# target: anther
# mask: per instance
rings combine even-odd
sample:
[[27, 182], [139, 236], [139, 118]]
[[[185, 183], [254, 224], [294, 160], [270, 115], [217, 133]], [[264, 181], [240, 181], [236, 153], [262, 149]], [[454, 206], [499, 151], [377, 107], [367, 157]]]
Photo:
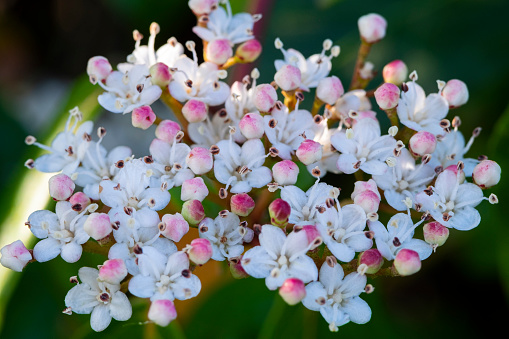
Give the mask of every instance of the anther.
[[440, 126], [445, 129], [446, 128], [450, 127], [451, 124], [449, 120], [447, 119], [442, 119], [440, 122]]
[[133, 248], [133, 252], [138, 255], [139, 255], [143, 253], [143, 249], [138, 245], [140, 244], [136, 244]]
[[337, 259], [333, 256], [327, 256], [326, 258], [326, 262], [328, 266], [333, 267], [337, 264]]
[[220, 148], [216, 145], [212, 145], [209, 150], [211, 154], [215, 155], [219, 154], [220, 150]]
[[219, 196], [221, 199], [225, 199], [226, 198], [228, 194], [226, 190], [227, 189], [221, 188], [219, 190]]
[[314, 118], [314, 122], [317, 124], [321, 124], [323, 120], [323, 117], [320, 115], [316, 115]]
[[78, 284], [79, 282], [77, 276], [74, 276], [70, 277], [69, 281], [71, 282], [69, 283]]
[[277, 120], [272, 118], [272, 119], [269, 120], [268, 126], [271, 128], [275, 128], [277, 124]]
[[123, 160], [120, 160], [116, 162], [115, 165], [118, 169], [119, 167], [119, 169], [124, 167], [125, 163]]
[[149, 156], [145, 156], [143, 159], [143, 160], [146, 164], [150, 164], [154, 162], [153, 159], [153, 158], [150, 154]]
[[399, 238], [395, 237], [393, 239], [393, 245], [397, 247], [401, 246], [401, 242], [400, 242]]

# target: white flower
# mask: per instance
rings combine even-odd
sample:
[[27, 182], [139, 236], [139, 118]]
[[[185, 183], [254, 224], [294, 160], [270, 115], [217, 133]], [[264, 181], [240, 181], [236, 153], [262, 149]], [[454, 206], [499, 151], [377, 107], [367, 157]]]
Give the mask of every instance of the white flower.
[[469, 151], [474, 141], [476, 135], [475, 132], [465, 145], [465, 139], [463, 135], [460, 131], [454, 130], [449, 133], [445, 134], [444, 138], [439, 139], [435, 150], [433, 153], [433, 157], [442, 165], [444, 169], [452, 165], [456, 166], [459, 161], [461, 161], [465, 164], [464, 172], [467, 177], [471, 177], [474, 167], [480, 162], [476, 159], [470, 158], [465, 158], [465, 154]]
[[166, 189], [170, 189], [174, 187], [179, 187], [186, 180], [194, 178], [194, 173], [188, 167], [186, 161], [187, 156], [191, 150], [189, 146], [183, 143], [177, 143], [175, 139], [172, 145], [160, 139], [154, 139], [151, 144], [149, 150], [155, 162], [149, 166], [155, 170], [155, 174], [151, 178], [151, 186], [155, 186], [155, 183], [167, 183]]
[[[213, 145], [217, 144], [220, 140], [228, 139], [230, 134], [230, 126], [233, 126], [237, 130], [233, 136], [234, 140], [237, 141], [236, 136], [240, 134], [238, 126], [232, 124], [232, 120], [226, 116], [216, 113], [211, 119], [207, 116], [206, 120], [196, 123], [190, 123], [188, 126], [188, 132], [189, 136], [196, 146], [207, 148], [209, 148]], [[238, 140], [239, 142], [246, 140], [242, 136], [242, 140]]]
[[200, 233], [200, 238], [204, 238], [209, 240], [212, 246], [213, 253], [211, 258], [218, 261], [222, 261], [226, 258], [231, 258], [240, 256], [244, 250], [243, 241], [248, 231], [246, 227], [240, 225], [240, 219], [236, 214], [229, 212], [225, 217], [219, 216], [214, 219], [206, 218], [201, 222], [198, 228]]
[[232, 84], [231, 89], [231, 93], [225, 103], [225, 108], [227, 113], [229, 117], [238, 123], [243, 116], [248, 113], [253, 112], [258, 112], [253, 100], [254, 94], [254, 90], [256, 86], [256, 78], [252, 78], [252, 82], [248, 90], [249, 81], [249, 77], [247, 75], [242, 82], [237, 81]]
[[319, 215], [318, 207], [324, 207], [325, 203], [328, 198], [333, 198], [333, 191], [334, 187], [317, 181], [306, 193], [296, 186], [290, 185], [284, 186], [281, 190], [281, 198], [289, 203], [291, 207], [291, 213], [289, 217], [289, 223], [297, 225], [301, 225], [314, 224], [318, 223], [318, 213]]
[[274, 290], [281, 286], [286, 279], [291, 278], [296, 278], [306, 283], [317, 279], [318, 275], [318, 271], [312, 259], [305, 254], [314, 244], [308, 242], [306, 232], [302, 231], [289, 233], [288, 238], [280, 228], [270, 225], [263, 225], [259, 238], [260, 246], [256, 246], [247, 251], [243, 256], [241, 262], [242, 266], [247, 273], [255, 278], [265, 278], [266, 285], [270, 290]]
[[344, 121], [352, 120], [349, 116], [350, 111], [358, 112], [370, 111], [372, 107], [368, 97], [366, 95], [366, 91], [359, 89], [347, 92], [339, 98], [333, 108], [332, 112], [335, 112], [336, 118], [340, 118]]
[[331, 138], [333, 134], [334, 134], [340, 131], [335, 128], [330, 130], [327, 125], [327, 119], [323, 119], [317, 126], [316, 133], [313, 140], [321, 144], [322, 146], [322, 159], [319, 161], [306, 166], [310, 174], [314, 168], [317, 167], [321, 170], [320, 177], [324, 176], [329, 172], [336, 174], [342, 173], [337, 167], [337, 162], [339, 155], [333, 147], [331, 142]]

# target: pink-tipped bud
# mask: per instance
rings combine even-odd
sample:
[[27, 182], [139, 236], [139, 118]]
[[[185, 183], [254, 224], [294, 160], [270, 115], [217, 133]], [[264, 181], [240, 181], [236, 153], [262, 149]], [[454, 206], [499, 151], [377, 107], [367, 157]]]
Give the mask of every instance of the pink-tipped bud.
[[233, 258], [229, 258], [228, 261], [229, 266], [231, 274], [234, 279], [243, 279], [248, 277], [250, 276], [246, 273], [241, 264], [242, 257], [237, 257]]
[[362, 192], [361, 192], [355, 196], [354, 201], [354, 203], [362, 208], [367, 214], [377, 212], [380, 204], [381, 199], [380, 198], [378, 194], [370, 190], [366, 190]]
[[478, 185], [482, 189], [489, 188], [496, 185], [500, 181], [501, 175], [501, 169], [499, 165], [495, 161], [489, 160], [484, 160], [474, 167], [472, 176], [474, 183]]
[[429, 132], [425, 131], [419, 131], [410, 138], [409, 143], [409, 147], [411, 152], [416, 156], [423, 156], [426, 154], [432, 154], [435, 150], [437, 142], [435, 135]]
[[384, 66], [383, 71], [383, 78], [385, 83], [390, 83], [394, 84], [398, 86], [402, 84], [407, 78], [408, 74], [408, 69], [405, 63], [401, 60], [395, 60]]
[[354, 190], [351, 195], [352, 200], [353, 198], [354, 200], [356, 196], [362, 192], [367, 190], [375, 192], [381, 198], [378, 192], [378, 188], [376, 182], [372, 179], [367, 180], [369, 181], [359, 181], [355, 182], [354, 186]]
[[264, 133], [264, 122], [263, 118], [260, 114], [254, 113], [248, 113], [242, 117], [239, 123], [239, 127], [242, 134], [248, 139], [258, 139], [262, 137]]
[[91, 213], [87, 218], [83, 226], [85, 232], [91, 237], [96, 240], [100, 240], [105, 238], [112, 232], [112, 228], [111, 221], [107, 213]]
[[239, 216], [245, 217], [249, 215], [253, 210], [255, 206], [255, 202], [252, 197], [245, 193], [239, 193], [241, 194], [236, 194], [231, 197], [230, 204], [231, 208], [231, 212]]
[[213, 253], [213, 249], [211, 244], [209, 240], [204, 238], [198, 238], [191, 241], [190, 245], [187, 245], [184, 251], [188, 254], [190, 260], [194, 263], [198, 265], [202, 265], [206, 263], [211, 258]]
[[320, 234], [320, 233], [315, 225], [307, 225], [303, 226], [295, 226], [294, 231], [296, 231], [300, 229], [301, 231], [305, 232], [308, 241], [308, 245], [311, 245], [310, 250], [311, 250], [319, 246], [323, 243], [323, 240]]
[[365, 41], [369, 43], [375, 43], [379, 41], [385, 37], [387, 24], [386, 20], [378, 14], [372, 13], [363, 16], [358, 19], [358, 26], [361, 38]]
[[209, 191], [202, 178], [200, 177], [195, 178], [189, 179], [183, 182], [181, 192], [181, 200], [184, 201], [195, 199], [202, 202], [209, 193]]
[[286, 64], [278, 70], [274, 76], [274, 79], [276, 83], [281, 89], [285, 91], [290, 91], [295, 90], [300, 87], [301, 81], [301, 72], [299, 68], [292, 65]]
[[103, 281], [112, 284], [119, 284], [127, 275], [127, 267], [122, 259], [112, 259], [105, 261], [103, 265], [99, 268], [99, 274], [98, 278]]
[[185, 234], [187, 234], [189, 230], [189, 224], [179, 212], [174, 214], [167, 214], [162, 217], [162, 221], [159, 225], [160, 234], [169, 239], [175, 242], [179, 242]]
[[391, 83], [385, 83], [376, 89], [374, 94], [377, 103], [382, 110], [386, 110], [394, 108], [398, 105], [400, 93], [399, 87]]
[[70, 197], [69, 202], [70, 202], [72, 206], [78, 206], [78, 205], [82, 208], [77, 212], [80, 212], [84, 210], [91, 202], [91, 200], [85, 193], [81, 192], [76, 192]]
[[289, 217], [291, 213], [291, 207], [289, 203], [279, 198], [271, 202], [271, 203], [268, 207], [272, 225], [279, 227], [285, 227], [288, 223]]
[[334, 105], [337, 100], [344, 94], [344, 89], [342, 84], [339, 78], [335, 76], [330, 76], [332, 77], [327, 77], [321, 80], [318, 85], [316, 91], [316, 96], [322, 101], [330, 105]]
[[104, 82], [106, 78], [110, 75], [112, 71], [112, 67], [108, 60], [104, 57], [100, 56], [96, 56], [89, 59], [87, 66], [87, 73], [90, 77], [90, 81], [94, 84], [99, 81]]
[[150, 73], [151, 77], [150, 79], [152, 83], [153, 84], [162, 88], [165, 88], [170, 82], [172, 78], [169, 68], [167, 65], [161, 62], [158, 62], [150, 67]]
[[368, 274], [373, 274], [379, 271], [379, 269], [383, 266], [384, 262], [383, 258], [380, 252], [376, 249], [370, 249], [366, 251], [365, 251], [360, 254], [358, 262], [359, 266], [364, 263], [367, 267], [367, 270], [364, 272]]
[[446, 171], [451, 171], [457, 175], [457, 176], [459, 175], [460, 176], [459, 181], [461, 183], [465, 182], [466, 176], [464, 171], [458, 171], [458, 166], [456, 165], [451, 165], [445, 168]]
[[268, 84], [260, 84], [254, 88], [253, 102], [256, 108], [261, 112], [269, 112], [275, 104], [278, 98], [277, 93], [275, 89], [272, 85]]
[[322, 158], [322, 146], [320, 143], [310, 139], [306, 139], [301, 143], [296, 152], [297, 157], [303, 164], [308, 165], [312, 164], [321, 160]]
[[216, 39], [211, 41], [207, 44], [206, 51], [207, 60], [217, 65], [221, 65], [225, 63], [229, 58], [233, 56], [233, 51], [229, 39]]
[[423, 228], [424, 239], [426, 242], [434, 247], [442, 246], [446, 241], [449, 235], [449, 229], [446, 227], [435, 221], [424, 225]]
[[55, 200], [61, 201], [66, 200], [73, 194], [75, 187], [74, 183], [70, 177], [62, 173], [50, 177], [49, 182], [49, 193], [51, 197]]
[[469, 94], [468, 89], [465, 83], [460, 80], [454, 79], [448, 81], [442, 91], [442, 96], [446, 99], [449, 104], [449, 108], [455, 108], [463, 105], [467, 102], [469, 98]]
[[262, 45], [257, 39], [251, 39], [239, 45], [236, 50], [235, 54], [242, 63], [247, 63], [254, 62], [258, 58], [262, 51]]
[[144, 130], [148, 129], [153, 124], [156, 119], [156, 116], [150, 106], [144, 106], [136, 108], [135, 108], [132, 113], [132, 125], [135, 127], [140, 128]]
[[195, 15], [200, 16], [206, 14], [208, 14], [217, 8], [219, 0], [189, 0], [188, 5]]
[[182, 113], [188, 122], [193, 123], [200, 122], [205, 120], [207, 116], [208, 112], [208, 108], [206, 104], [199, 100], [192, 99], [188, 101], [185, 104], [182, 109]]
[[158, 325], [164, 327], [168, 325], [172, 320], [176, 319], [177, 313], [174, 304], [171, 300], [165, 299], [161, 299], [155, 300], [151, 303], [148, 314], [148, 319]]
[[205, 217], [205, 212], [201, 201], [195, 199], [184, 202], [182, 208], [182, 215], [185, 220], [191, 225], [198, 225]]
[[1, 248], [0, 251], [1, 256], [0, 258], [0, 262], [4, 267], [8, 268], [17, 272], [21, 272], [28, 262], [32, 259], [32, 255], [20, 239], [14, 242]]
[[208, 172], [212, 169], [213, 165], [213, 157], [209, 150], [205, 148], [201, 147], [194, 147], [191, 151], [186, 158], [186, 164], [195, 174], [199, 175], [204, 174]]
[[413, 274], [419, 271], [421, 267], [421, 261], [417, 252], [409, 249], [401, 249], [397, 254], [394, 260], [394, 266], [397, 272], [402, 276], [408, 276]]
[[294, 305], [298, 304], [302, 300], [303, 300], [306, 295], [306, 291], [304, 283], [300, 279], [294, 278], [287, 278], [279, 289], [279, 293], [285, 302], [290, 305]]
[[297, 164], [290, 160], [284, 160], [275, 164], [272, 169], [273, 173], [273, 178], [278, 184], [283, 186], [288, 185], [294, 185], [297, 181], [299, 172], [299, 168]]
[[164, 120], [160, 122], [156, 128], [155, 133], [156, 137], [161, 140], [165, 141], [168, 143], [172, 144], [176, 135], [181, 129], [178, 123], [175, 122], [170, 120]]

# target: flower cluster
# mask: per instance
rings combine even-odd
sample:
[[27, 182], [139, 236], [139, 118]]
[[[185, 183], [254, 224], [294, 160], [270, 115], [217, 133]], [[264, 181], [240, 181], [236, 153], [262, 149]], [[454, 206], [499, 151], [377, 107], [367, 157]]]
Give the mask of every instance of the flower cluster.
[[[290, 306], [301, 302], [308, 309], [320, 312], [332, 332], [350, 321], [360, 324], [370, 321], [371, 309], [359, 295], [375, 290], [368, 280], [376, 276], [405, 276], [418, 272], [423, 262], [447, 241], [450, 229], [471, 230], [480, 224], [481, 218], [476, 208], [482, 201], [499, 202], [494, 193], [486, 197], [483, 191], [499, 183], [501, 172], [499, 165], [485, 156], [469, 159], [466, 154], [481, 129], [475, 129], [467, 143], [460, 129], [460, 118], [447, 119], [449, 112], [468, 102], [468, 89], [461, 80], [438, 81], [438, 91], [427, 95], [419, 84], [416, 70], [410, 73], [402, 60], [391, 61], [383, 69], [384, 82], [372, 90], [365, 90], [374, 76], [374, 65], [366, 60], [370, 49], [385, 37], [387, 22], [378, 14], [369, 14], [358, 19], [361, 46], [350, 87], [346, 92], [339, 77], [331, 75], [332, 63], [341, 51], [329, 38], [323, 42], [322, 50], [308, 57], [276, 40], [274, 47], [282, 52], [282, 59], [276, 60], [273, 83], [259, 83], [260, 72], [256, 68], [229, 86], [224, 80], [234, 65], [253, 62], [261, 54], [261, 44], [253, 35], [253, 26], [262, 16], [245, 13], [233, 14], [228, 1], [189, 0], [189, 6], [198, 19], [193, 31], [203, 42], [203, 61], [193, 41], [181, 44], [173, 37], [156, 49], [159, 24], [151, 23], [147, 45], [142, 45], [143, 35], [134, 30], [135, 50], [115, 70], [104, 56], [91, 57], [86, 68], [91, 83], [104, 89], [97, 102], [107, 111], [131, 115], [133, 126], [145, 130], [156, 124], [155, 133], [146, 156], [136, 157], [128, 146], [120, 145], [108, 151], [101, 143], [108, 133], [100, 126], [94, 134], [93, 121], [84, 121], [78, 108], [71, 110], [66, 127], [47, 147], [30, 135], [25, 141], [48, 152], [24, 165], [42, 172], [56, 173], [49, 181], [49, 195], [56, 201], [55, 210], [34, 211], [25, 223], [40, 241], [29, 251], [20, 240], [1, 248], [1, 264], [19, 272], [31, 261], [44, 262], [59, 256], [70, 264], [79, 261], [84, 250], [108, 255], [97, 268], [82, 267], [70, 281], [76, 284], [65, 296], [65, 313], [91, 314], [91, 328], [98, 332], [107, 328], [112, 319], [126, 322], [132, 315], [130, 297], [146, 298], [150, 303], [147, 319], [164, 327], [177, 317], [174, 301], [197, 297], [203, 285], [193, 271], [213, 260], [226, 262], [234, 278], [263, 278], [268, 289], [277, 291]], [[157, 99], [169, 105], [178, 121], [163, 119], [150, 107]], [[350, 173], [357, 179], [349, 194], [342, 194], [337, 184]], [[194, 227], [198, 237], [186, 243], [181, 240]], [[222, 211], [216, 214], [203, 205], [205, 198]], [[310, 109], [303, 107], [304, 96], [315, 94]], [[378, 118], [385, 113], [392, 125], [384, 128]], [[424, 239], [415, 238], [417, 228], [423, 229]], [[381, 111], [372, 109], [375, 101]]]

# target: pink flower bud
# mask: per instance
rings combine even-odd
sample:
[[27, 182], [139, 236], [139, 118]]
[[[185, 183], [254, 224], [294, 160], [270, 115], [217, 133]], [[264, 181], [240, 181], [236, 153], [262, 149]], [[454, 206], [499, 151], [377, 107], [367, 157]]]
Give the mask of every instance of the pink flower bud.
[[398, 86], [402, 84], [407, 78], [408, 74], [408, 69], [405, 63], [401, 60], [395, 60], [384, 66], [383, 71], [383, 78], [385, 83], [390, 83], [394, 84]]
[[155, 133], [156, 137], [161, 140], [165, 141], [168, 143], [172, 144], [176, 135], [181, 129], [178, 123], [175, 122], [170, 120], [164, 120], [160, 122], [156, 128]]
[[424, 225], [423, 228], [424, 239], [426, 242], [434, 247], [442, 246], [446, 241], [449, 235], [449, 229], [438, 222], [434, 221]]
[[307, 225], [303, 226], [296, 226], [294, 227], [294, 231], [301, 231], [305, 232], [308, 241], [308, 245], [313, 245], [310, 247], [310, 251], [311, 250], [319, 246], [323, 243], [323, 240], [316, 226], [314, 225]]
[[261, 112], [269, 112], [276, 102], [278, 98], [277, 93], [273, 86], [269, 84], [260, 84], [254, 88], [253, 102], [257, 109]]
[[290, 305], [294, 305], [298, 304], [302, 300], [303, 300], [306, 295], [306, 291], [304, 283], [300, 279], [294, 278], [287, 278], [279, 289], [279, 293], [285, 302]]
[[212, 257], [213, 251], [212, 246], [209, 240], [204, 238], [198, 238], [191, 241], [190, 245], [187, 245], [184, 251], [188, 254], [190, 260], [194, 263], [198, 265], [202, 265], [206, 263]]
[[386, 110], [394, 108], [398, 105], [400, 93], [400, 89], [395, 85], [391, 83], [385, 83], [376, 89], [374, 94], [377, 103], [382, 110]]
[[374, 13], [361, 16], [358, 21], [358, 26], [360, 33], [361, 38], [365, 41], [369, 43], [374, 43], [379, 41], [385, 37], [387, 24], [386, 20], [381, 16], [377, 14]]
[[228, 39], [216, 39], [211, 41], [207, 45], [206, 50], [206, 54], [207, 60], [217, 65], [221, 65], [225, 63], [229, 58], [233, 56], [233, 52], [232, 48]]
[[70, 202], [72, 206], [80, 205], [81, 207], [82, 208], [78, 211], [83, 211], [91, 202], [91, 200], [85, 193], [81, 192], [76, 192], [70, 197], [69, 202]]
[[8, 245], [7, 245], [0, 249], [0, 253], [1, 255], [0, 259], [0, 263], [5, 267], [13, 270], [17, 272], [21, 272], [28, 262], [32, 259], [32, 255], [29, 251], [25, 246], [21, 240], [18, 240]]
[[254, 113], [248, 113], [242, 117], [239, 123], [239, 127], [242, 134], [248, 139], [258, 139], [262, 137], [264, 133], [264, 122], [263, 118], [260, 114]]
[[159, 225], [160, 234], [169, 239], [175, 242], [179, 242], [185, 234], [187, 234], [189, 230], [189, 224], [179, 212], [174, 214], [166, 214], [162, 217], [162, 221]]
[[231, 197], [230, 204], [231, 208], [231, 212], [239, 216], [245, 217], [249, 215], [253, 210], [255, 206], [255, 201], [246, 193], [239, 193], [241, 194], [236, 194]]
[[495, 161], [489, 160], [484, 160], [477, 164], [474, 168], [472, 176], [474, 183], [478, 185], [481, 188], [489, 188], [496, 185], [500, 181], [501, 175], [501, 169], [499, 165]]
[[279, 69], [274, 76], [274, 80], [281, 89], [285, 91], [290, 91], [295, 90], [300, 87], [301, 81], [301, 70], [297, 67], [292, 65], [286, 64]]
[[229, 258], [228, 263], [232, 277], [235, 279], [243, 279], [248, 277], [250, 276], [246, 273], [241, 264], [242, 257], [236, 257], [234, 258]]
[[49, 193], [51, 197], [55, 200], [61, 201], [66, 200], [73, 194], [75, 187], [74, 183], [70, 177], [62, 173], [50, 177], [49, 182]]
[[460, 106], [464, 104], [468, 101], [469, 95], [468, 89], [465, 83], [461, 80], [453, 79], [454, 80], [449, 80], [443, 89], [441, 95], [446, 99], [449, 104], [449, 108], [455, 108]]
[[422, 156], [426, 154], [432, 154], [435, 150], [437, 142], [435, 135], [429, 132], [425, 131], [419, 131], [410, 138], [409, 143], [409, 147], [411, 152], [416, 156]]
[[148, 319], [158, 325], [164, 327], [168, 325], [172, 320], [176, 319], [177, 313], [174, 304], [171, 300], [165, 299], [159, 299], [152, 302], [148, 312]]
[[127, 275], [127, 269], [125, 264], [122, 259], [111, 259], [106, 261], [105, 261], [103, 265], [99, 268], [99, 274], [98, 278], [103, 281], [112, 284], [119, 284]]
[[402, 276], [408, 276], [413, 274], [419, 271], [421, 267], [421, 261], [417, 252], [409, 249], [401, 249], [397, 254], [394, 260], [394, 266], [397, 272]]
[[369, 213], [373, 213], [378, 211], [379, 205], [381, 200], [378, 194], [370, 190], [366, 190], [356, 195], [354, 199], [354, 203], [362, 208], [367, 214]]
[[99, 240], [103, 239], [109, 235], [113, 230], [109, 216], [105, 213], [91, 213], [87, 218], [83, 226], [86, 233], [95, 240]]
[[188, 5], [195, 15], [200, 16], [205, 14], [209, 14], [211, 12], [216, 8], [217, 8], [219, 0], [189, 0]]
[[150, 106], [140, 106], [142, 107], [135, 108], [132, 113], [132, 125], [135, 127], [140, 128], [144, 130], [148, 129], [152, 125], [156, 118], [156, 116]]
[[374, 192], [381, 198], [378, 192], [378, 188], [376, 182], [372, 179], [367, 180], [369, 181], [359, 181], [355, 182], [354, 186], [354, 190], [352, 193], [351, 198], [354, 199], [359, 194], [364, 191], [369, 190]]
[[280, 227], [284, 227], [288, 224], [288, 220], [291, 213], [291, 207], [289, 203], [279, 198], [271, 202], [268, 208], [269, 210], [269, 214], [271, 219], [271, 223], [275, 226]]
[[183, 182], [181, 192], [181, 200], [184, 201], [195, 199], [201, 201], [203, 201], [205, 197], [210, 193], [202, 178], [200, 176], [195, 178], [189, 179]]
[[186, 158], [186, 164], [195, 174], [199, 175], [204, 174], [208, 172], [212, 169], [213, 165], [213, 157], [209, 150], [205, 148], [201, 147], [194, 147], [191, 151]]
[[330, 76], [332, 77], [327, 77], [322, 79], [319, 83], [316, 90], [316, 96], [322, 101], [330, 105], [334, 105], [337, 100], [344, 94], [344, 89], [342, 84], [339, 78], [335, 76]]
[[242, 63], [247, 63], [254, 62], [258, 58], [262, 51], [262, 45], [257, 39], [251, 39], [239, 45], [236, 50], [236, 55]]
[[188, 122], [193, 123], [200, 122], [205, 120], [207, 116], [208, 112], [208, 108], [206, 104], [199, 100], [192, 99], [188, 101], [185, 104], [182, 109], [182, 113]]
[[182, 209], [182, 215], [185, 220], [191, 225], [198, 225], [205, 217], [205, 212], [202, 203], [198, 200], [190, 200], [183, 203]]
[[312, 164], [321, 160], [322, 158], [322, 146], [320, 143], [310, 139], [306, 139], [301, 143], [296, 152], [297, 157], [303, 164], [308, 165]]
[[89, 59], [87, 66], [87, 74], [89, 75], [91, 83], [95, 84], [99, 81], [104, 82], [107, 77], [109, 76], [112, 71], [112, 67], [108, 60], [104, 57], [100, 56], [96, 56]]
[[151, 77], [150, 79], [152, 83], [153, 84], [162, 88], [165, 88], [170, 82], [172, 78], [169, 68], [167, 65], [161, 62], [158, 62], [150, 67], [150, 73]]
[[364, 264], [368, 267], [365, 273], [369, 274], [373, 274], [379, 271], [379, 270], [383, 265], [384, 261], [382, 256], [380, 252], [376, 249], [370, 249], [366, 251], [365, 251], [360, 254], [358, 262], [359, 266], [362, 264]]
[[280, 185], [284, 186], [285, 185], [294, 185], [297, 181], [299, 172], [299, 168], [297, 164], [290, 160], [284, 160], [275, 164], [272, 169], [273, 173], [273, 177], [276, 182]]

